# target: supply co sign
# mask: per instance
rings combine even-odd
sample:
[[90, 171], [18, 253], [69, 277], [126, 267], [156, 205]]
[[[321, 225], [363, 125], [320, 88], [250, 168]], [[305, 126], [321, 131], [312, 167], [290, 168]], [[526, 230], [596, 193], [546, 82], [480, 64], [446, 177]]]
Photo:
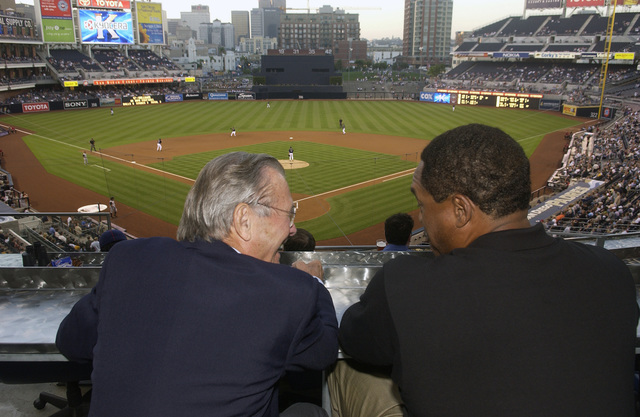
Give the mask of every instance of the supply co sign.
[[41, 102], [39, 103], [23, 103], [22, 105], [22, 109], [23, 113], [39, 112], [48, 111], [50, 110], [48, 102]]

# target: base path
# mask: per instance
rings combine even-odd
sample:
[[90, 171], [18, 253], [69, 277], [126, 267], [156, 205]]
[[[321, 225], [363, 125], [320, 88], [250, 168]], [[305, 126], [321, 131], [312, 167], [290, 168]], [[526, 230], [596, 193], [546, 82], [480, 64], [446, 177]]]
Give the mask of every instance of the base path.
[[[237, 137], [230, 138], [228, 134], [214, 134], [180, 138], [163, 138], [162, 156], [167, 160], [180, 155], [282, 140], [295, 144], [296, 141], [307, 141], [397, 155], [404, 155], [408, 160], [417, 161], [426, 141], [412, 138], [351, 133], [344, 136], [339, 132], [239, 132]], [[77, 208], [88, 204], [107, 203], [109, 198], [47, 173], [23, 141], [21, 132], [0, 138], [0, 148], [3, 152], [2, 167], [12, 174], [16, 189], [29, 193], [32, 207], [43, 212], [75, 212]], [[546, 136], [531, 157], [532, 173], [532, 186], [534, 190], [545, 185], [547, 180], [560, 163], [565, 142], [563, 130]], [[118, 202], [118, 216], [113, 222], [137, 237], [159, 236], [176, 237], [177, 227]], [[142, 165], [158, 161], [155, 140], [111, 148], [102, 150], [105, 154], [120, 155], [133, 154], [140, 169], [144, 169]], [[318, 242], [318, 245], [375, 245], [376, 239], [384, 238], [384, 224], [378, 224], [345, 237]], [[284, 147], [281, 157], [284, 168], [292, 168], [288, 157], [288, 147]], [[328, 210], [328, 204], [324, 201], [320, 204], [310, 204], [306, 211], [312, 208], [322, 211]], [[417, 210], [410, 213], [418, 226]], [[303, 199], [304, 195], [294, 195], [294, 199]], [[350, 187], [340, 192], [349, 192]]]

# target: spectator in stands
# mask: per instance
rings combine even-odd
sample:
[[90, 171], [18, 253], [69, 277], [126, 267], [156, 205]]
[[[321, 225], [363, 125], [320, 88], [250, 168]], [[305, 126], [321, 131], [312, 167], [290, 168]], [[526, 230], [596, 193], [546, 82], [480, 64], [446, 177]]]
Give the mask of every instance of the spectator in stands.
[[297, 228], [296, 233], [286, 239], [283, 245], [283, 251], [314, 251], [315, 249], [316, 243], [315, 239], [311, 233], [305, 229]]
[[[57, 337], [57, 347], [72, 360], [93, 360], [91, 409], [94, 416], [136, 415], [141, 416], [172, 415], [198, 416], [207, 415], [279, 416], [275, 385], [285, 371], [306, 368], [321, 370], [333, 363], [338, 353], [336, 316], [330, 294], [318, 279], [298, 269], [278, 264], [278, 250], [285, 238], [295, 233], [293, 202], [281, 164], [272, 156], [233, 152], [215, 158], [204, 167], [187, 197], [176, 240], [167, 238], [134, 239], [117, 244], [106, 257], [99, 281], [90, 294], [79, 301], [61, 324]], [[309, 264], [298, 261], [295, 266], [322, 277], [322, 268], [318, 260]], [[308, 410], [309, 414], [298, 413], [293, 415], [327, 415], [319, 406], [307, 404], [291, 406]]]
[[406, 213], [397, 213], [385, 219], [385, 237], [387, 244], [382, 251], [409, 251], [408, 245], [412, 234], [414, 223], [413, 218]]
[[87, 251], [100, 252], [101, 250], [100, 244], [98, 238], [94, 238], [91, 242], [90, 240], [87, 250]]
[[119, 230], [115, 229], [110, 229], [101, 234], [99, 241], [99, 245], [100, 251], [105, 252], [109, 252], [114, 245], [119, 242], [126, 241], [127, 239], [125, 234]]
[[638, 309], [633, 278], [625, 264], [603, 248], [556, 239], [546, 234], [542, 225], [530, 226], [527, 216], [530, 192], [529, 161], [519, 144], [499, 129], [481, 125], [467, 125], [448, 131], [431, 141], [422, 153], [411, 187], [420, 207], [420, 216], [436, 258], [400, 257], [387, 263], [371, 280], [359, 302], [351, 306], [343, 315], [338, 336], [344, 353], [366, 366], [390, 366], [395, 389], [389, 380], [353, 370], [346, 361], [339, 361], [329, 379], [332, 407], [358, 411], [352, 415], [377, 416], [376, 405], [405, 410], [410, 415], [487, 416], [544, 416], [569, 414], [592, 417], [634, 415], [634, 363]]

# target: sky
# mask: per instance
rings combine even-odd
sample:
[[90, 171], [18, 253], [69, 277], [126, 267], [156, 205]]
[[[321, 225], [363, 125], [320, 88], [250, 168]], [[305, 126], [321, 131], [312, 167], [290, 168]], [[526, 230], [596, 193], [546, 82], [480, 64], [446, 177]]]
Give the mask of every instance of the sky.
[[[394, 37], [402, 38], [404, 11], [404, 0], [287, 0], [287, 8], [306, 8], [308, 3], [313, 12], [318, 8], [326, 4], [344, 9], [349, 13], [358, 13], [361, 29], [361, 38], [371, 39], [388, 38]], [[453, 0], [452, 38], [455, 31], [469, 31], [499, 20], [505, 17], [515, 15], [521, 16], [524, 9], [524, 0]], [[258, 7], [258, 0], [158, 0], [151, 1], [161, 1], [168, 18], [180, 18], [180, 11], [190, 11], [191, 4], [199, 4], [208, 5], [212, 20], [218, 19], [224, 22], [231, 22], [231, 10], [250, 10]], [[290, 10], [289, 13], [306, 13], [305, 10], [294, 11]]]

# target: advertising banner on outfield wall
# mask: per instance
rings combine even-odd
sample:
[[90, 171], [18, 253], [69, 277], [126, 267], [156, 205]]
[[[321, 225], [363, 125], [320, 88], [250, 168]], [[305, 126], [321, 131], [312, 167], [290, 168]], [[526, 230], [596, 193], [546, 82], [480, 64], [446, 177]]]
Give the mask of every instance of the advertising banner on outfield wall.
[[565, 115], [574, 116], [576, 116], [577, 111], [577, 107], [578, 106], [565, 104], [564, 106], [563, 104], [563, 109], [562, 113]]
[[593, 7], [604, 6], [605, 2], [605, 0], [567, 0], [566, 3], [566, 7]]
[[22, 112], [24, 113], [41, 112], [48, 111], [50, 110], [48, 102], [39, 102], [37, 103], [23, 103], [22, 106]]
[[122, 104], [122, 97], [117, 97], [113, 98], [110, 98], [100, 99], [100, 107], [106, 107], [121, 106]]
[[78, 13], [82, 43], [101, 44], [134, 44], [133, 27], [131, 13], [129, 12], [90, 10], [86, 9], [78, 9]]
[[179, 102], [183, 101], [183, 95], [181, 94], [166, 94], [165, 97], [165, 102]]
[[162, 24], [162, 5], [159, 3], [148, 3], [136, 2], [137, 17], [138, 25], [138, 42], [141, 44], [164, 44], [164, 34]]
[[202, 94], [198, 93], [184, 93], [183, 95], [183, 99], [186, 100], [201, 100], [202, 98]]
[[208, 93], [208, 99], [211, 100], [228, 100], [228, 93]]
[[451, 103], [451, 93], [442, 93], [424, 92], [420, 92], [420, 101], [438, 103], [442, 103], [447, 104]]
[[560, 100], [541, 99], [539, 107], [540, 110], [547, 110], [560, 111], [561, 109], [561, 100]]
[[67, 100], [69, 101], [64, 101], [63, 105], [65, 110], [78, 109], [84, 109], [88, 108], [88, 101], [86, 100]]
[[526, 9], [535, 9], [554, 8], [558, 8], [562, 7], [562, 0], [526, 0]]

